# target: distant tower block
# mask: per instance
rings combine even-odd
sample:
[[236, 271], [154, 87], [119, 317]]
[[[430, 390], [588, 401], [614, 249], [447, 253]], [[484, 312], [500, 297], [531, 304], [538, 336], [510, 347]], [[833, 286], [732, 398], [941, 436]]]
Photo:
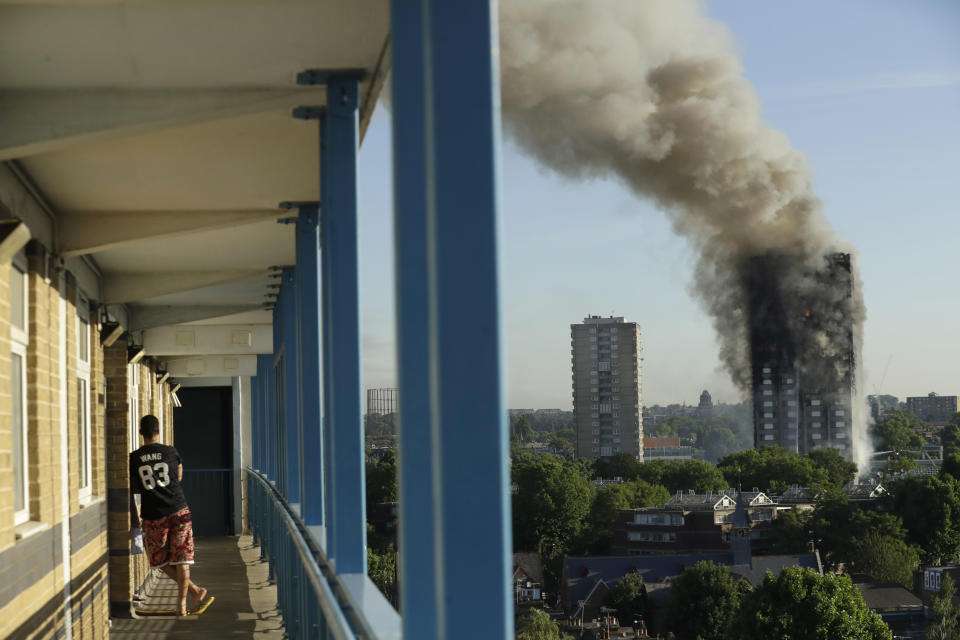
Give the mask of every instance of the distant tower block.
[[641, 366], [641, 339], [639, 325], [619, 317], [589, 316], [580, 324], [571, 324], [572, 382], [577, 457], [593, 460], [626, 452], [639, 460], [643, 459], [643, 446]]
[[367, 415], [378, 415], [397, 414], [399, 407], [399, 393], [397, 388], [373, 388], [367, 390]]

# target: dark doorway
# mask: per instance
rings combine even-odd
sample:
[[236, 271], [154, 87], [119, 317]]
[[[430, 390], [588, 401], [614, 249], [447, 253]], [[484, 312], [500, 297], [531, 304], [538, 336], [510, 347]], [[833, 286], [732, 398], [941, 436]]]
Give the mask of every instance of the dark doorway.
[[194, 536], [233, 535], [233, 428], [232, 387], [183, 387], [176, 393], [182, 406], [174, 409], [174, 444], [183, 459], [183, 489], [193, 515]]

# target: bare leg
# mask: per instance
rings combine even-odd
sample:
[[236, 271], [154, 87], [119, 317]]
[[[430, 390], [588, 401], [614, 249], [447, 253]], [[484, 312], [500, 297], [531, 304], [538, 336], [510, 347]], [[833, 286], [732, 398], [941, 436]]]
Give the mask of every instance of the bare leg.
[[186, 615], [187, 611], [187, 596], [190, 584], [189, 573], [189, 564], [180, 564], [176, 566], [176, 579], [178, 586], [178, 600], [177, 615]]
[[[197, 585], [188, 578], [188, 587], [189, 595], [195, 600], [195, 609], [199, 607], [201, 603], [207, 594], [207, 590]], [[172, 565], [165, 565], [160, 569], [173, 580], [179, 584], [176, 566]], [[179, 565], [182, 566], [190, 566], [188, 565]]]

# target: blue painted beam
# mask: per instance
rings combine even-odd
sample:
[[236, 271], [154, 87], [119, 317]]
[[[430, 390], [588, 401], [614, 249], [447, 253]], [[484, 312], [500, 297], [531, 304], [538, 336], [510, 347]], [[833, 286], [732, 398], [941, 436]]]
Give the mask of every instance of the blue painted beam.
[[284, 411], [285, 477], [284, 494], [288, 501], [295, 503], [300, 502], [300, 456], [301, 426], [299, 416], [299, 390], [300, 384], [298, 356], [299, 351], [296, 301], [297, 291], [297, 275], [294, 268], [285, 267], [282, 272], [282, 294], [281, 298], [283, 330], [283, 391]]
[[[438, 637], [484, 640], [513, 637], [513, 602], [510, 585], [511, 533], [507, 428], [502, 389], [497, 231], [500, 120], [499, 115], [498, 40], [495, 5], [488, 1], [458, 2], [423, 0], [425, 37], [427, 257], [430, 304], [432, 430], [437, 532]], [[470, 575], [470, 589], [459, 588], [465, 575]]]
[[323, 525], [325, 521], [324, 506], [324, 451], [322, 433], [321, 404], [320, 299], [319, 204], [300, 205], [296, 226], [297, 316], [299, 355], [298, 361], [300, 386], [299, 405], [302, 426], [300, 446], [300, 477], [301, 517], [306, 525]]
[[437, 638], [435, 537], [433, 525], [435, 514], [429, 375], [429, 347], [425, 157], [423, 14], [420, 3], [394, 0], [391, 9], [393, 119], [394, 221], [397, 365], [400, 402], [398, 419], [398, 535], [400, 600], [404, 638]]
[[333, 494], [332, 512], [328, 518], [328, 543], [337, 573], [366, 573], [365, 479], [361, 379], [361, 357], [358, 285], [357, 187], [358, 103], [356, 78], [335, 77], [327, 81], [327, 103], [321, 127], [321, 165], [323, 169], [321, 217], [325, 336], [324, 345], [324, 374], [326, 378], [325, 413], [329, 422], [332, 467], [327, 486], [329, 494]]

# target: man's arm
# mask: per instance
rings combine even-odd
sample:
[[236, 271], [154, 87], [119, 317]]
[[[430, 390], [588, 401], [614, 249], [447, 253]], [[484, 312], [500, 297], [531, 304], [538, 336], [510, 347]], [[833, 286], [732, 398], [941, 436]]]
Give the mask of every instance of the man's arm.
[[134, 491], [131, 490], [129, 494], [130, 498], [130, 505], [131, 527], [140, 528], [141, 526], [141, 522], [138, 510], [134, 496]]

